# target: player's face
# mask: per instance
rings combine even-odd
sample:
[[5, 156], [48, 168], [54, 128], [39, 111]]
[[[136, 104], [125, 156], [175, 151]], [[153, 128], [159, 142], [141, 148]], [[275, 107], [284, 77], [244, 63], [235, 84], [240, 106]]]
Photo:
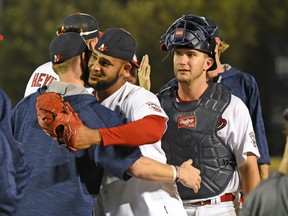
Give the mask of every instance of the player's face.
[[88, 64], [89, 72], [89, 77], [88, 82], [90, 86], [96, 90], [106, 90], [110, 88], [115, 85], [121, 85], [126, 82], [123, 78], [124, 69], [125, 61], [105, 55], [97, 51], [96, 51], [92, 53], [92, 54]]
[[206, 72], [208, 64], [209, 66], [208, 60], [210, 59], [206, 53], [200, 52], [196, 50], [188, 49], [176, 49], [174, 52], [174, 56], [173, 60], [174, 66], [174, 74], [179, 83], [185, 83], [189, 84], [203, 76], [206, 77]]
[[136, 85], [137, 83], [137, 75], [138, 69], [136, 67], [132, 67], [129, 73], [126, 73], [124, 76], [125, 81], [129, 82]]

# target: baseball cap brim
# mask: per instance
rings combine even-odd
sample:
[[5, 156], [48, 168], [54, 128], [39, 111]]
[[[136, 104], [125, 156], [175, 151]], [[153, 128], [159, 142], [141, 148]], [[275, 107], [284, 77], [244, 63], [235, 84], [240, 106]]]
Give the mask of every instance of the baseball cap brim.
[[131, 64], [133, 64], [135, 67], [140, 68], [140, 66], [138, 62], [133, 60], [132, 59]]

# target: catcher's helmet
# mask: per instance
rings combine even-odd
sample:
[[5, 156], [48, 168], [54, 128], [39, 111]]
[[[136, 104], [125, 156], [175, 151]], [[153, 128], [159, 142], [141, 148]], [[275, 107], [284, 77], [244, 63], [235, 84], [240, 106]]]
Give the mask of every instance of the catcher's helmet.
[[83, 38], [87, 40], [88, 39], [94, 38], [99, 36], [99, 26], [97, 21], [95, 18], [88, 14], [82, 13], [76, 13], [66, 17], [62, 22], [60, 27], [58, 28], [57, 35], [68, 32], [75, 32], [80, 34]]
[[176, 48], [185, 48], [194, 49], [208, 54], [214, 61], [214, 63], [209, 70], [213, 70], [217, 67], [215, 59], [215, 40], [212, 36], [212, 34], [215, 30], [215, 26], [214, 28], [210, 26], [205, 18], [199, 16], [195, 16], [191, 14], [187, 14], [189, 15], [184, 15], [178, 19], [170, 26], [166, 32], [161, 38], [160, 42], [162, 43], [161, 47], [163, 51], [172, 50]]

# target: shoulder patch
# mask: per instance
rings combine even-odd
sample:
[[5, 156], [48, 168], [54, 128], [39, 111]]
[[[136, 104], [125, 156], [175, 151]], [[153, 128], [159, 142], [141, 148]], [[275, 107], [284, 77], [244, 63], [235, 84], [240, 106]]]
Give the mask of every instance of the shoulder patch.
[[162, 114], [163, 110], [160, 106], [153, 102], [147, 102], [146, 104], [151, 108], [156, 111], [159, 112], [161, 112]]

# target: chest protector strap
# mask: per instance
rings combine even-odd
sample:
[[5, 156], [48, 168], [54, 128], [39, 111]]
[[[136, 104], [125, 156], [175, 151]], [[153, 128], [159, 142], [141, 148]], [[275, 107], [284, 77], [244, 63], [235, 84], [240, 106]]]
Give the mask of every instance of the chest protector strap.
[[176, 86], [166, 89], [158, 95], [162, 106], [169, 117], [168, 128], [162, 139], [162, 147], [166, 154], [168, 163], [176, 165], [180, 165], [185, 161], [189, 159], [193, 159], [193, 165], [201, 171], [201, 175], [202, 181], [200, 190], [196, 193], [192, 190], [178, 183], [178, 188], [181, 198], [185, 200], [205, 198], [215, 196], [223, 192], [231, 179], [236, 165], [235, 157], [228, 146], [217, 136], [217, 128], [223, 112], [229, 104], [231, 99], [230, 91], [225, 87], [220, 84], [212, 83], [207, 89], [201, 97], [199, 101], [185, 102], [177, 102], [175, 94]]

